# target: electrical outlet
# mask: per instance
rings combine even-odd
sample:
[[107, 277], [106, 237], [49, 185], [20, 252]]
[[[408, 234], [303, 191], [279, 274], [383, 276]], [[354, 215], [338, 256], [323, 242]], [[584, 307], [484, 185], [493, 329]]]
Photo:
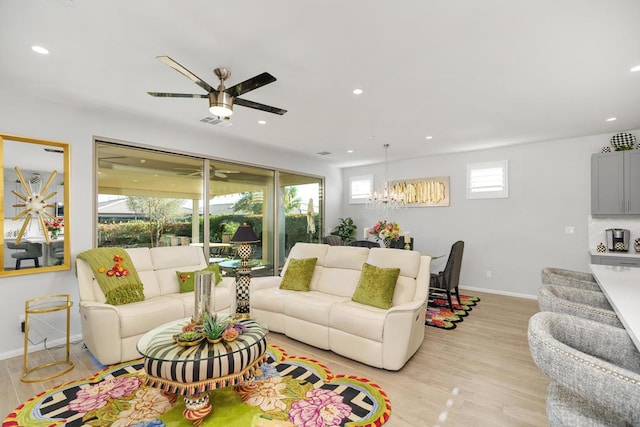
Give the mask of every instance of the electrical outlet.
[[486, 272], [486, 276], [487, 278], [491, 278], [492, 276], [492, 272], [491, 270], [487, 270]]

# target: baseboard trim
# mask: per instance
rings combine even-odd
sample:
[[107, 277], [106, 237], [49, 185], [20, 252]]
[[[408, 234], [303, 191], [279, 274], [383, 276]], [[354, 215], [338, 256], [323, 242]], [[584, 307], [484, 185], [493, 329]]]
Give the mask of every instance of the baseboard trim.
[[491, 289], [481, 288], [476, 287], [460, 286], [459, 289], [462, 290], [467, 290], [494, 294], [507, 296], [516, 297], [535, 300], [537, 297], [536, 295], [524, 294], [504, 291]]
[[[24, 348], [22, 347], [19, 349], [11, 350], [0, 354], [0, 360], [8, 359], [19, 356], [23, 356], [24, 352]], [[47, 347], [49, 348], [57, 346], [62, 346], [66, 344], [66, 338], [62, 337], [57, 339], [49, 341], [47, 339]], [[30, 353], [44, 349], [44, 343], [34, 345], [29, 345], [28, 352]], [[82, 340], [82, 335], [80, 334], [70, 336], [70, 343], [78, 342]]]

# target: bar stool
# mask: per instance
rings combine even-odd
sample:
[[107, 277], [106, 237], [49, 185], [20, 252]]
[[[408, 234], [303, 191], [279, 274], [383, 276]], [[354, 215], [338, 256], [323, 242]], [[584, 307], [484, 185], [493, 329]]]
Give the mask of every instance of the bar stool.
[[561, 286], [565, 286], [601, 292], [600, 288], [592, 274], [588, 273], [564, 269], [549, 267], [544, 267], [541, 272], [541, 276], [542, 284], [548, 284]]
[[545, 285], [540, 288], [538, 295], [538, 303], [541, 311], [545, 311], [568, 314], [579, 317], [599, 322], [600, 323], [621, 328], [625, 328], [622, 324], [603, 293], [564, 286]]
[[532, 358], [540, 370], [553, 381], [548, 387], [546, 404], [549, 425], [554, 426], [621, 426], [640, 425], [640, 409], [637, 398], [640, 393], [640, 354], [627, 333], [621, 329], [569, 315], [549, 312], [543, 312], [532, 315], [528, 327], [528, 340]]

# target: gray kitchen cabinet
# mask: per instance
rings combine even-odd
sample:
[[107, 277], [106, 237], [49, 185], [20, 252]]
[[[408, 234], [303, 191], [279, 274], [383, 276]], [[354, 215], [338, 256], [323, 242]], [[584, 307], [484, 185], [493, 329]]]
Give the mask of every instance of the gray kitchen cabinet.
[[628, 150], [599, 154], [593, 154], [591, 160], [591, 215], [640, 215], [640, 150]]
[[636, 267], [640, 267], [640, 257], [631, 257], [595, 255], [591, 255], [591, 260], [592, 264], [596, 264], [616, 266]]

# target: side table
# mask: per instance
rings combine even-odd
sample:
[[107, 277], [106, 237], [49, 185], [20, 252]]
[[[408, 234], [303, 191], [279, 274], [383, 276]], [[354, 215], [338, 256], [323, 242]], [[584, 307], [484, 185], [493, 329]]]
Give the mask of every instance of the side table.
[[[23, 373], [21, 379], [22, 382], [40, 382], [58, 377], [68, 372], [75, 367], [74, 362], [70, 361], [70, 309], [73, 304], [68, 294], [53, 295], [38, 297], [30, 299], [25, 302], [24, 345]], [[45, 363], [28, 369], [29, 320], [29, 317], [32, 315], [56, 312], [66, 310], [66, 358], [62, 360]], [[29, 375], [41, 369], [56, 365], [67, 366], [63, 370], [45, 377], [29, 378]]]

